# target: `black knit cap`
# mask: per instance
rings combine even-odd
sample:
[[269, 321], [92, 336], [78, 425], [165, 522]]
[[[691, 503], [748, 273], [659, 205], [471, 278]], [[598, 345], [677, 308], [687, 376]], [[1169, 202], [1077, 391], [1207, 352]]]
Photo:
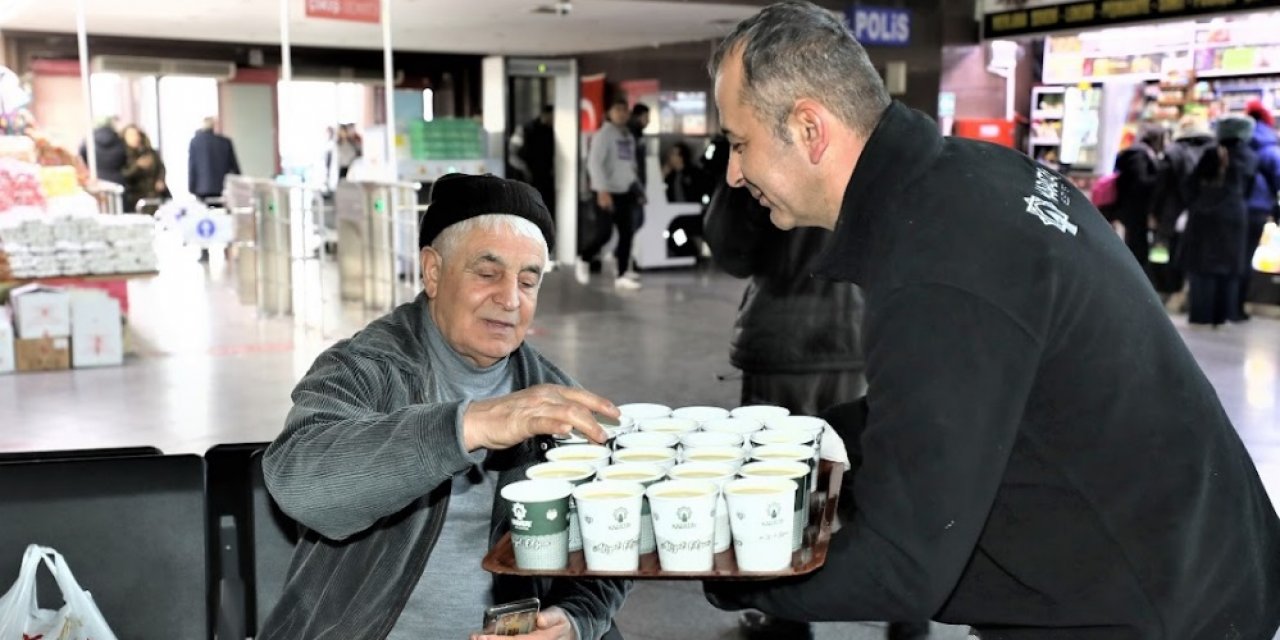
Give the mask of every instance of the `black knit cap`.
[[430, 205], [420, 221], [419, 249], [429, 246], [445, 228], [467, 219], [487, 214], [511, 214], [528, 220], [538, 227], [546, 241], [549, 250], [554, 246], [554, 222], [539, 192], [529, 185], [518, 181], [503, 179], [490, 174], [478, 176], [454, 173], [443, 176], [434, 182], [430, 196]]

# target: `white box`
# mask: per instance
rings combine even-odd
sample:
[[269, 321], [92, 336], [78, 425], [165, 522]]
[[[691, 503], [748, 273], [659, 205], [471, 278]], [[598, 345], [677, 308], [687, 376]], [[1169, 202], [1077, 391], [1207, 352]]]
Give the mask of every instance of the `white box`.
[[71, 333], [70, 310], [70, 295], [66, 290], [37, 284], [30, 284], [13, 290], [10, 294], [10, 301], [13, 308], [17, 338], [22, 339], [35, 339], [45, 337], [69, 337]]
[[0, 374], [12, 372], [15, 370], [14, 333], [9, 314], [6, 309], [0, 307]]
[[118, 302], [101, 291], [84, 290], [74, 292], [71, 301], [72, 334], [71, 347], [72, 368], [115, 366], [123, 364], [124, 355], [123, 350], [122, 318]]

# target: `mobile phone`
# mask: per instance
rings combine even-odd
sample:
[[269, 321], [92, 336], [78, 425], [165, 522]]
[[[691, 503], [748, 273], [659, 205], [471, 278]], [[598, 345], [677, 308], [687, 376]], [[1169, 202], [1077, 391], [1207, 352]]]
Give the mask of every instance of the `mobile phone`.
[[491, 606], [486, 609], [484, 615], [483, 633], [491, 635], [512, 636], [527, 634], [535, 631], [537, 618], [540, 608], [540, 602], [538, 598], [530, 598], [504, 604]]

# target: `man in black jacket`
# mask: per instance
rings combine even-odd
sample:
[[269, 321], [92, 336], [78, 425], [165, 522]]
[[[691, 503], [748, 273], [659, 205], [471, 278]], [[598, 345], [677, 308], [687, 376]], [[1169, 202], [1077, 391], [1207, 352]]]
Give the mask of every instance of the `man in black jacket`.
[[1163, 130], [1156, 126], [1144, 125], [1139, 133], [1139, 138], [1128, 148], [1118, 154], [1116, 161], [1116, 170], [1118, 174], [1117, 190], [1116, 217], [1124, 227], [1125, 242], [1140, 265], [1145, 269], [1149, 263], [1150, 242], [1148, 234], [1156, 212], [1155, 194], [1158, 185], [1164, 136]]
[[776, 4], [744, 22], [721, 44], [712, 63], [721, 122], [733, 146], [727, 181], [751, 190], [779, 227], [818, 226], [835, 230], [835, 246], [821, 257], [817, 275], [859, 283], [866, 299], [863, 333], [869, 391], [862, 409], [835, 424], [852, 448], [846, 525], [833, 536], [825, 567], [804, 578], [773, 582], [705, 585], [714, 604], [809, 620], [932, 619], [973, 626], [986, 639], [1270, 638], [1280, 623], [1280, 522], [1239, 436], [1137, 264], [1089, 200], [1057, 174], [999, 146], [940, 137], [936, 122], [890, 100], [869, 58], [835, 16], [807, 2]]

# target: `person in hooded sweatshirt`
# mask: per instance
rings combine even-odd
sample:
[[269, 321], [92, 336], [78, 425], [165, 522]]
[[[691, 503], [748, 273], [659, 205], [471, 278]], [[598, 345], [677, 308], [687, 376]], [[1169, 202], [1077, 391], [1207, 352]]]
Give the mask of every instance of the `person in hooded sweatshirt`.
[[[1190, 202], [1189, 188], [1193, 173], [1205, 150], [1216, 146], [1216, 137], [1204, 117], [1188, 115], [1180, 120], [1172, 143], [1167, 146], [1162, 164], [1156, 197], [1157, 230], [1155, 234], [1158, 242], [1164, 244], [1170, 256], [1177, 256], [1186, 222], [1185, 218]], [[1152, 269], [1157, 291], [1170, 296], [1170, 308], [1176, 309], [1181, 306], [1181, 293], [1185, 285], [1185, 272], [1175, 258], [1159, 271]]]
[[1158, 180], [1164, 137], [1163, 129], [1152, 125], [1143, 125], [1135, 142], [1117, 156], [1115, 167], [1118, 173], [1117, 190], [1116, 217], [1124, 226], [1124, 235], [1126, 244], [1140, 265], [1146, 270], [1149, 264], [1150, 241], [1148, 234], [1154, 211], [1154, 195]]
[[[1280, 206], [1277, 201], [1280, 190], [1280, 140], [1277, 135], [1272, 112], [1257, 99], [1247, 104], [1246, 111], [1255, 122], [1254, 132], [1249, 146], [1257, 157], [1257, 171], [1248, 200], [1248, 226], [1246, 240], [1246, 260], [1250, 262], [1260, 243], [1265, 225], [1269, 219], [1280, 219]], [[1237, 315], [1238, 320], [1248, 320], [1244, 307], [1247, 300], [1251, 271], [1251, 267], [1246, 269], [1240, 282]]]
[[1248, 213], [1246, 204], [1256, 172], [1256, 158], [1248, 146], [1255, 125], [1250, 118], [1238, 116], [1228, 116], [1217, 123], [1217, 146], [1206, 150], [1198, 163], [1188, 184], [1190, 198], [1188, 222], [1180, 258], [1188, 274], [1190, 299], [1189, 322], [1193, 325], [1209, 325], [1216, 328], [1226, 322], [1238, 320], [1238, 280], [1247, 272], [1246, 239]]

